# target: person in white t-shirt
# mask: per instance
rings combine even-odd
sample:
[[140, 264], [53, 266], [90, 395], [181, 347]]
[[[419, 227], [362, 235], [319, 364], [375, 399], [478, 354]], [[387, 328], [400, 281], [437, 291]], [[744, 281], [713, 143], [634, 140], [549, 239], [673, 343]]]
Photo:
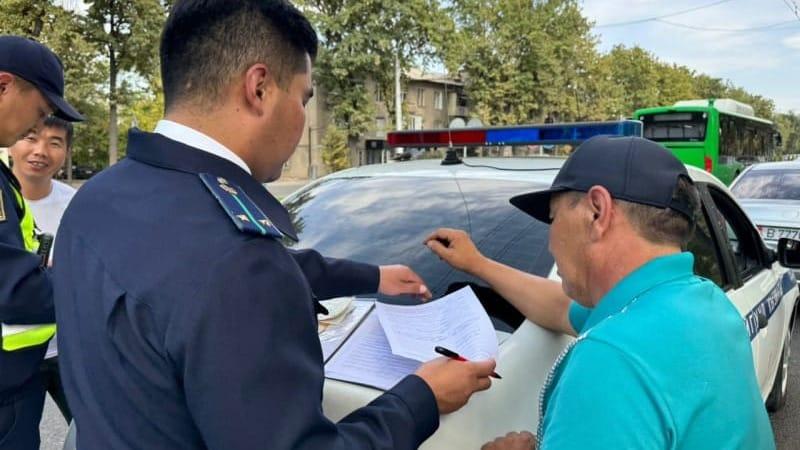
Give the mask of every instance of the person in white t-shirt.
[[[27, 207], [31, 209], [37, 229], [41, 232], [55, 236], [62, 216], [76, 190], [68, 185], [52, 178], [61, 170], [71, 149], [74, 128], [70, 122], [51, 116], [46, 119], [41, 127], [32, 129], [8, 150], [13, 163], [12, 171], [20, 183], [22, 195], [25, 199]], [[67, 421], [71, 421], [71, 414], [65, 397], [58, 370], [56, 336], [50, 342], [42, 368], [42, 373], [46, 387]]]

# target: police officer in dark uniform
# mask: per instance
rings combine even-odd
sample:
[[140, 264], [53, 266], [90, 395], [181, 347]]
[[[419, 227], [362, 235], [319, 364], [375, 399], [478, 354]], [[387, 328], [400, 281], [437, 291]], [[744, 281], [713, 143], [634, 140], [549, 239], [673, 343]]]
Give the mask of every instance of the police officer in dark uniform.
[[[0, 329], [2, 333], [0, 355], [0, 450], [31, 450], [39, 448], [39, 425], [44, 402], [45, 388], [39, 373], [48, 342], [55, 332], [52, 282], [43, 258], [36, 255], [39, 245], [34, 229], [33, 217], [21, 195], [19, 182], [4, 163], [0, 161], [0, 281]], [[64, 83], [62, 66], [55, 54], [39, 43], [17, 36], [0, 36], [0, 147], [9, 147], [52, 113], [66, 120], [78, 121], [83, 119], [63, 98]]]
[[317, 330], [314, 299], [361, 293], [428, 294], [423, 282], [405, 266], [375, 266], [321, 257], [315, 250], [288, 252], [280, 240], [296, 238], [289, 214], [260, 184], [277, 178], [301, 137], [305, 119], [304, 105], [312, 95], [311, 64], [317, 49], [317, 37], [307, 20], [289, 3], [279, 0], [180, 0], [175, 3], [162, 35], [161, 58], [166, 114], [153, 133], [131, 132], [126, 159], [88, 181], [74, 198], [61, 223], [54, 264], [62, 375], [77, 427], [77, 448], [84, 449], [415, 449], [437, 429], [439, 416], [462, 407], [473, 392], [488, 388], [494, 361], [463, 363], [440, 359], [429, 362], [368, 405], [333, 424], [322, 413], [323, 364]]

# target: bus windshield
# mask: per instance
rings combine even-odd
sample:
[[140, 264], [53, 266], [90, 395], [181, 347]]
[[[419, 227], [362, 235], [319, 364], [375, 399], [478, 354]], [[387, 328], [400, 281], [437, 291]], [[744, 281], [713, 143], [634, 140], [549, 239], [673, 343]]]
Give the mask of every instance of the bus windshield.
[[674, 142], [678, 141], [689, 142], [701, 142], [705, 140], [707, 124], [707, 114], [700, 112], [669, 112], [644, 115], [640, 117], [644, 125], [644, 137], [651, 140], [659, 142]]

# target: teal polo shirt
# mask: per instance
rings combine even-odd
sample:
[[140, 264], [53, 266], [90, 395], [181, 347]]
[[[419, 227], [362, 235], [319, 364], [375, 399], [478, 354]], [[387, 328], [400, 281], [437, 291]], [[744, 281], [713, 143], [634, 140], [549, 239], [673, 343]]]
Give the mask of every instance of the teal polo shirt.
[[766, 450], [775, 448], [773, 433], [757, 385], [749, 336], [742, 318], [721, 289], [711, 282], [693, 274], [693, 256], [688, 252], [654, 259], [637, 269], [614, 286], [592, 310], [573, 303], [569, 312], [571, 324], [581, 337], [553, 374], [553, 380], [543, 393], [545, 413], [539, 450], [592, 449], [666, 449], [697, 450], [719, 449]]

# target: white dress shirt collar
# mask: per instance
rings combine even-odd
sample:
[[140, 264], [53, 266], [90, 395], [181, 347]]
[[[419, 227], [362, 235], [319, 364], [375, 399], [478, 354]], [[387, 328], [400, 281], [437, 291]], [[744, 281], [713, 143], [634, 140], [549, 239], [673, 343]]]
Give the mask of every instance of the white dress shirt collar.
[[160, 134], [175, 141], [180, 142], [189, 146], [212, 154], [229, 161], [240, 167], [247, 173], [252, 175], [250, 168], [247, 165], [239, 156], [222, 144], [205, 134], [187, 126], [165, 119], [161, 119], [157, 124], [154, 133]]

